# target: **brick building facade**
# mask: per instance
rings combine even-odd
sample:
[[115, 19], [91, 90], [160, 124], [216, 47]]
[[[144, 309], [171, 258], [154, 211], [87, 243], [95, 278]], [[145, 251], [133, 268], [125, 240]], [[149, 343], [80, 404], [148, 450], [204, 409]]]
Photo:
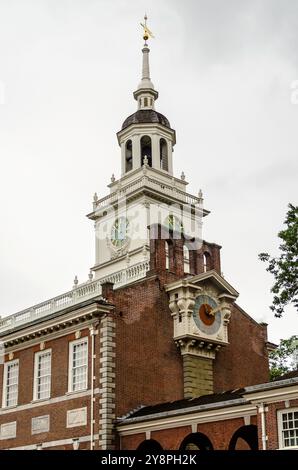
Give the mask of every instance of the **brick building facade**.
[[[259, 435], [261, 447], [277, 448], [286, 439], [285, 434], [277, 438], [276, 409], [297, 407], [297, 382], [295, 378], [276, 385], [268, 385], [268, 343], [266, 325], [257, 323], [235, 303], [238, 293], [221, 274], [220, 245], [202, 240], [200, 234], [202, 219], [210, 212], [203, 208], [202, 191], [196, 196], [187, 193], [185, 176], [173, 177], [172, 152], [177, 136], [166, 117], [155, 111], [155, 102], [158, 97], [149, 75], [149, 50], [144, 36], [142, 80], [134, 94], [138, 107], [138, 111], [125, 120], [117, 136], [121, 151], [122, 174], [120, 180], [111, 179], [109, 195], [99, 199], [95, 193], [92, 212], [87, 216], [95, 223], [96, 245], [96, 258], [87, 282], [81, 284], [75, 279], [73, 290], [0, 320], [0, 340], [4, 346], [4, 360], [0, 367], [0, 449], [136, 449], [139, 445], [173, 449], [189, 446], [220, 449], [236, 448], [257, 448]], [[196, 230], [189, 231], [192, 223]], [[259, 398], [263, 394], [270, 398]]]

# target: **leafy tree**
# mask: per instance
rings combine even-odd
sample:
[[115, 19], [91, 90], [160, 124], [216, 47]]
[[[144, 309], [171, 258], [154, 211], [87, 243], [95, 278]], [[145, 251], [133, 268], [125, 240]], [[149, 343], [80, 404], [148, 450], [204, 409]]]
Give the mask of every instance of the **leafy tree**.
[[280, 345], [272, 352], [269, 354], [270, 372], [270, 379], [272, 380], [292, 370], [298, 369], [298, 336], [294, 335], [288, 339], [280, 341]]
[[284, 308], [291, 303], [298, 311], [298, 207], [289, 203], [285, 222], [286, 228], [278, 233], [278, 236], [282, 241], [279, 247], [281, 253], [279, 257], [272, 257], [267, 253], [263, 253], [259, 254], [259, 259], [268, 263], [266, 270], [275, 276], [275, 282], [271, 290], [274, 295], [270, 308], [274, 313], [275, 317], [281, 317], [284, 312]]

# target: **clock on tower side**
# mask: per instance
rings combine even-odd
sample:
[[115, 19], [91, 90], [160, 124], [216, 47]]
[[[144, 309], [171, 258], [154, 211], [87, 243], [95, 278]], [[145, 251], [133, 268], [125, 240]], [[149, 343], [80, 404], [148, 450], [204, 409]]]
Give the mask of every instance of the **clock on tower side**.
[[167, 285], [166, 290], [169, 296], [169, 306], [173, 320], [173, 338], [182, 356], [183, 362], [184, 386], [184, 396], [187, 398], [214, 393], [213, 382], [213, 364], [220, 349], [229, 345], [228, 336], [228, 327], [231, 314], [232, 306], [238, 295], [237, 291], [215, 270], [210, 270], [192, 277], [180, 280]]

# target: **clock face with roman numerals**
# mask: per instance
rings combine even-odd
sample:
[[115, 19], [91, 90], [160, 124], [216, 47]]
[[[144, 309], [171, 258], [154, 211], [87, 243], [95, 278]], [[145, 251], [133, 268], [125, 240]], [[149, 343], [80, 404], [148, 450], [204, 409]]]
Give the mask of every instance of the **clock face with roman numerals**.
[[111, 234], [111, 242], [114, 247], [114, 248], [118, 249], [122, 248], [125, 243], [126, 243], [128, 239], [129, 223], [128, 219], [125, 217], [118, 217], [114, 222], [112, 227]]
[[213, 298], [206, 294], [201, 294], [196, 298], [195, 305], [193, 311], [193, 315], [194, 321], [196, 325], [200, 331], [206, 334], [213, 335], [217, 333], [221, 325], [222, 319], [222, 315], [217, 303]]

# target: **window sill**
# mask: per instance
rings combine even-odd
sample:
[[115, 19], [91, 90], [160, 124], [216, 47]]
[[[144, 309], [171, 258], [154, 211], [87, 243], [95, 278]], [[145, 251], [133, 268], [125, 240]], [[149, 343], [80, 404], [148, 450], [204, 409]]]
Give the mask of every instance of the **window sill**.
[[13, 410], [17, 408], [18, 408], [19, 405], [12, 405], [10, 406], [2, 406], [1, 410]]
[[51, 399], [50, 395], [48, 398], [37, 399], [33, 399], [31, 402], [31, 404], [41, 403], [46, 402]]
[[64, 394], [68, 396], [71, 395], [75, 395], [79, 394], [83, 392], [85, 392], [89, 390], [88, 388], [85, 388], [80, 390], [74, 391], [69, 391]]

